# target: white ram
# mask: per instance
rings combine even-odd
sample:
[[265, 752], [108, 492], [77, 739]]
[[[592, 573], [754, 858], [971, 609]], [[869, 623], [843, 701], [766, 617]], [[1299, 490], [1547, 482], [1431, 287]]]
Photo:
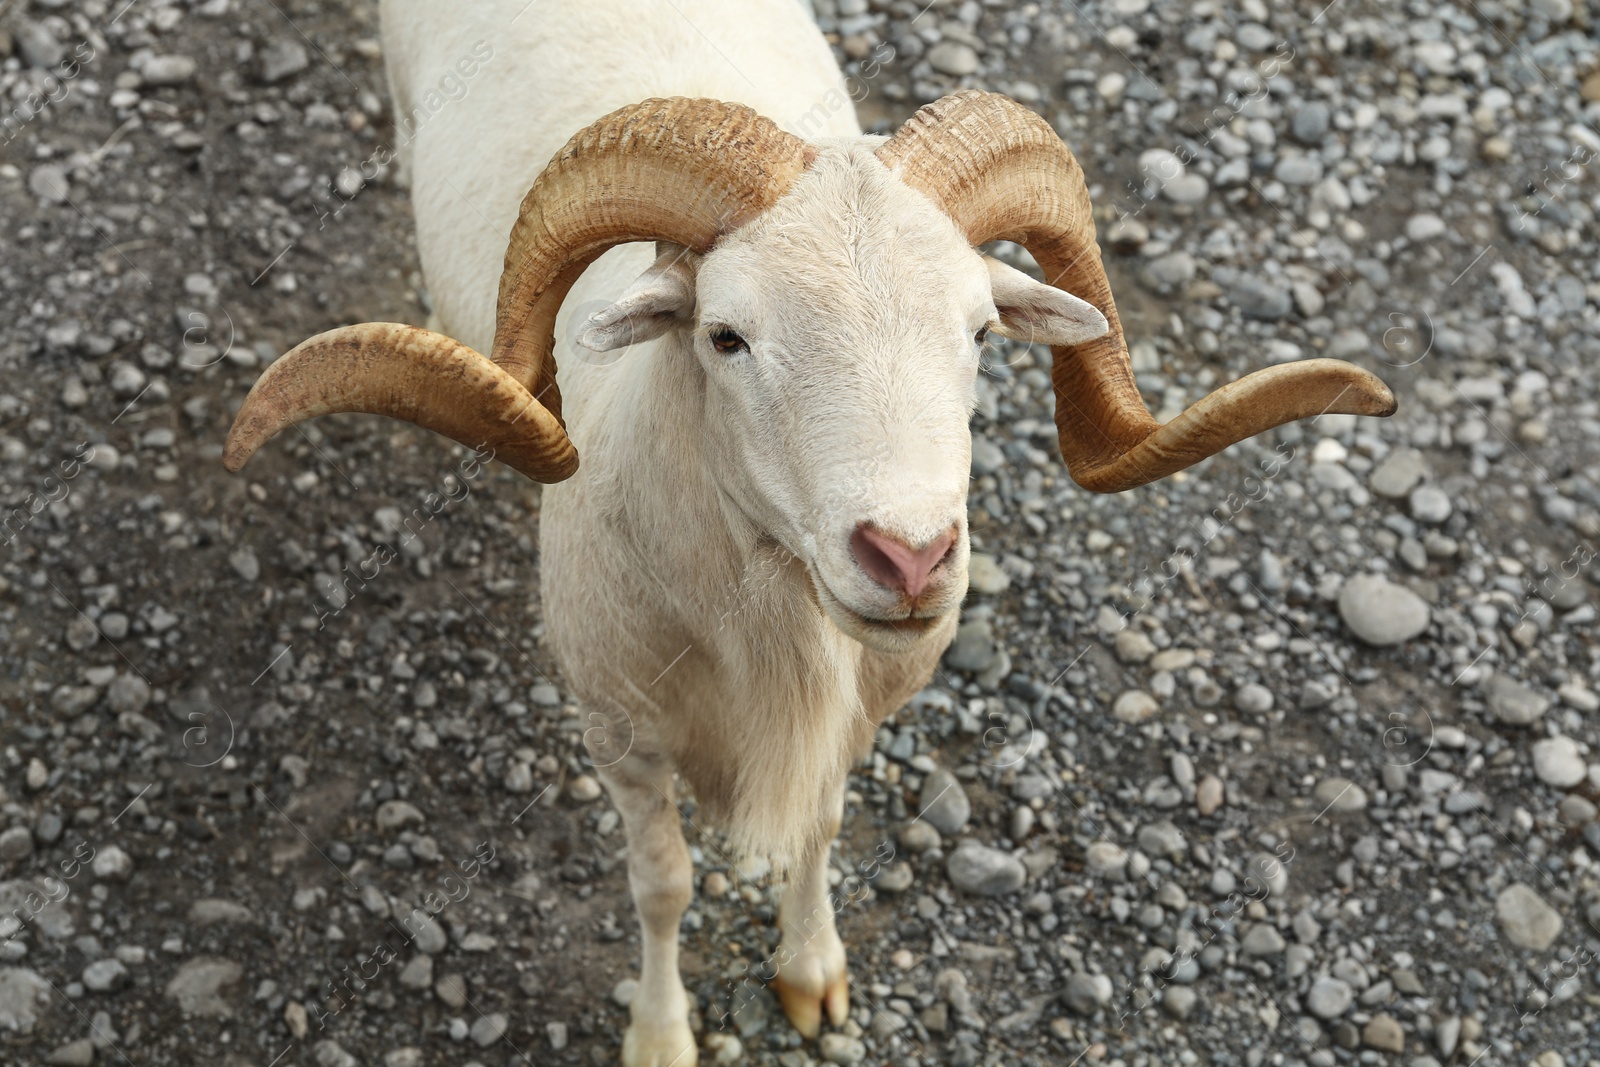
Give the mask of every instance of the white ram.
[[[797, 0], [478, 0], [470, 4], [384, 0], [384, 43], [412, 186], [420, 254], [440, 333], [391, 323], [346, 327], [308, 340], [263, 374], [237, 418], [224, 459], [232, 470], [285, 425], [328, 411], [369, 411], [404, 418], [479, 448], [544, 483], [540, 563], [545, 621], [557, 661], [580, 701], [610, 727], [588, 734], [589, 752], [626, 823], [631, 884], [642, 927], [642, 976], [622, 1054], [628, 1067], [687, 1067], [698, 1058], [677, 965], [677, 927], [692, 894], [692, 870], [673, 796], [675, 772], [739, 849], [766, 854], [789, 875], [774, 982], [789, 1018], [807, 1036], [846, 1020], [846, 960], [827, 898], [826, 859], [840, 819], [846, 774], [882, 721], [926, 681], [953, 632], [966, 586], [969, 428], [985, 331], [1051, 344], [1060, 446], [1073, 478], [1092, 491], [1118, 491], [1167, 475], [1267, 427], [1328, 411], [1387, 415], [1394, 402], [1380, 381], [1350, 365], [1320, 359], [1262, 370], [1215, 392], [1163, 427], [1141, 403], [1099, 254], [1082, 172], [1050, 126], [1031, 111], [997, 95], [966, 91], [925, 107], [890, 140], [862, 136], [827, 45]], [[980, 257], [973, 246], [1004, 237], [1028, 246], [1052, 285]], [[458, 99], [438, 100], [440, 80], [457, 75]]]

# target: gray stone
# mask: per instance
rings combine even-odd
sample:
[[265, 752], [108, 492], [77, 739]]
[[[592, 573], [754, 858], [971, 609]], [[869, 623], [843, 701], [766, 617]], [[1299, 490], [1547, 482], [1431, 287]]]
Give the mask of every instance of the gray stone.
[[306, 69], [309, 64], [309, 57], [304, 47], [298, 42], [288, 38], [280, 38], [263, 48], [260, 55], [260, 75], [263, 81], [272, 83], [280, 81]]
[[1190, 1018], [1197, 1003], [1198, 995], [1190, 985], [1171, 985], [1164, 991], [1162, 999], [1162, 1007], [1170, 1015], [1179, 1020], [1186, 1020]]
[[1517, 948], [1541, 952], [1549, 948], [1560, 934], [1563, 924], [1562, 916], [1532, 888], [1522, 883], [1513, 883], [1498, 894], [1495, 903], [1495, 912], [1505, 937]]
[[1327, 103], [1319, 100], [1302, 102], [1294, 111], [1291, 121], [1290, 130], [1294, 139], [1304, 145], [1313, 146], [1320, 144], [1326, 135], [1330, 125], [1331, 109]]
[[1448, 519], [1452, 512], [1452, 505], [1448, 494], [1436, 486], [1425, 485], [1417, 488], [1410, 494], [1409, 505], [1412, 516], [1420, 522], [1430, 525], [1440, 525]]
[[109, 992], [120, 988], [128, 979], [128, 971], [122, 962], [115, 958], [105, 958], [89, 964], [84, 970], [81, 977], [85, 987], [94, 992]]
[[243, 967], [235, 960], [212, 957], [195, 957], [185, 962], [168, 982], [165, 988], [165, 995], [176, 1001], [183, 1012], [192, 1015], [226, 1018], [233, 1014], [233, 1007], [224, 997], [224, 990], [240, 981], [243, 976]]
[[968, 588], [973, 592], [986, 595], [997, 595], [1006, 591], [1011, 583], [1010, 577], [993, 557], [984, 553], [972, 553], [969, 559], [968, 572]]
[[1265, 714], [1274, 706], [1274, 698], [1272, 692], [1264, 686], [1257, 683], [1251, 683], [1243, 686], [1236, 692], [1234, 700], [1235, 706], [1239, 711], [1248, 714]]
[[407, 927], [413, 931], [414, 945], [419, 951], [432, 955], [436, 955], [444, 951], [448, 944], [447, 936], [441, 924], [436, 918], [429, 917], [420, 925], [411, 925]]
[[468, 984], [464, 975], [456, 974], [447, 974], [439, 979], [434, 986], [435, 996], [452, 1011], [462, 1011], [468, 1005]]
[[25, 63], [36, 68], [47, 68], [56, 66], [66, 55], [66, 48], [43, 24], [23, 19], [13, 32], [13, 42]]
[[155, 87], [179, 85], [193, 79], [197, 69], [197, 62], [191, 57], [184, 55], [158, 55], [149, 57], [140, 69], [140, 73], [146, 85]]
[[1445, 222], [1437, 215], [1432, 213], [1420, 213], [1407, 220], [1405, 231], [1408, 239], [1414, 242], [1421, 242], [1431, 240], [1444, 234], [1447, 229]]
[[396, 799], [387, 801], [380, 805], [377, 811], [375, 821], [379, 830], [386, 833], [391, 833], [410, 826], [422, 826], [425, 822], [425, 818], [420, 810], [408, 802]]
[[1362, 788], [1346, 778], [1335, 776], [1324, 779], [1318, 783], [1313, 793], [1314, 803], [1319, 813], [1328, 812], [1339, 814], [1359, 812], [1366, 808], [1368, 801], [1367, 796]]
[[1395, 1053], [1405, 1051], [1405, 1035], [1400, 1023], [1393, 1017], [1383, 1012], [1374, 1016], [1362, 1030], [1362, 1041], [1367, 1047], [1383, 1051]]
[[70, 184], [65, 169], [58, 164], [46, 163], [34, 167], [29, 173], [28, 188], [33, 195], [44, 201], [54, 203], [67, 203], [70, 195]]
[[930, 64], [940, 72], [953, 77], [964, 77], [975, 73], [979, 66], [979, 58], [975, 50], [968, 45], [952, 41], [943, 41], [930, 50], [927, 57]]
[[1311, 186], [1320, 181], [1324, 173], [1324, 168], [1320, 159], [1313, 156], [1287, 156], [1280, 159], [1274, 169], [1273, 176], [1285, 185], [1294, 186]]
[[1021, 862], [1010, 854], [969, 839], [956, 848], [947, 859], [947, 872], [952, 883], [962, 892], [982, 896], [999, 896], [1014, 892], [1022, 887], [1026, 879], [1026, 872]]
[[999, 654], [991, 626], [986, 619], [962, 623], [944, 658], [946, 664], [953, 669], [976, 673], [980, 673], [992, 666]]
[[1147, 283], [1153, 288], [1164, 293], [1180, 289], [1193, 280], [1196, 274], [1196, 264], [1192, 255], [1183, 251], [1176, 251], [1150, 260], [1144, 264], [1143, 270]]
[[1114, 874], [1120, 876], [1126, 868], [1129, 858], [1126, 849], [1111, 841], [1099, 840], [1090, 844], [1085, 851], [1085, 863], [1091, 872], [1102, 874]]
[[1379, 575], [1363, 574], [1348, 579], [1341, 588], [1338, 597], [1338, 610], [1345, 624], [1356, 637], [1368, 644], [1380, 647], [1399, 645], [1418, 636], [1426, 631], [1431, 621], [1431, 610], [1426, 602], [1414, 592]]
[[246, 924], [254, 921], [254, 916], [247, 907], [228, 900], [213, 898], [203, 898], [194, 902], [189, 909], [188, 916], [190, 923], [200, 926], [228, 923], [233, 924]]
[[98, 880], [116, 882], [125, 881], [132, 874], [134, 867], [133, 859], [119, 846], [111, 845], [103, 848], [96, 853], [91, 863], [92, 872]]
[[51, 1067], [89, 1067], [94, 1061], [95, 1049], [93, 1041], [88, 1038], [82, 1038], [57, 1048], [47, 1057], [46, 1062]]
[[1210, 185], [1205, 178], [1195, 174], [1182, 174], [1166, 182], [1162, 188], [1163, 195], [1174, 203], [1187, 204], [1197, 204], [1204, 200], [1210, 191]]
[[909, 863], [899, 862], [884, 868], [881, 874], [872, 884], [878, 890], [889, 893], [901, 893], [909, 889], [914, 881], [914, 872]]
[[51, 707], [64, 716], [77, 716], [92, 707], [99, 698], [100, 692], [95, 686], [79, 686], [63, 685], [58, 687], [51, 693]]
[[486, 1048], [501, 1040], [507, 1030], [509, 1021], [504, 1013], [494, 1012], [479, 1017], [472, 1025], [469, 1031], [470, 1039], [481, 1048]]
[[830, 1033], [824, 1035], [819, 1042], [818, 1050], [824, 1062], [845, 1067], [852, 1067], [863, 1062], [867, 1054], [865, 1046], [860, 1039], [839, 1033]]
[[135, 674], [123, 673], [114, 678], [108, 687], [106, 693], [107, 704], [111, 711], [118, 714], [142, 712], [151, 700], [151, 688], [144, 679]]
[[1154, 655], [1156, 648], [1152, 641], [1139, 630], [1128, 628], [1118, 632], [1114, 640], [1114, 648], [1118, 659], [1125, 663], [1131, 664], [1142, 663], [1148, 660]]
[[974, 433], [972, 437], [972, 473], [974, 477], [979, 477], [997, 472], [1007, 465], [1006, 457], [998, 445], [982, 434]]
[[1118, 721], [1126, 723], [1137, 723], [1148, 719], [1159, 711], [1160, 706], [1154, 697], [1140, 690], [1128, 690], [1119, 695], [1113, 703], [1112, 712], [1114, 718]]
[[11, 827], [0, 834], [0, 862], [11, 863], [21, 860], [32, 854], [34, 847], [32, 832], [28, 827]]
[[1275, 927], [1267, 923], [1257, 923], [1245, 934], [1240, 943], [1241, 950], [1249, 956], [1274, 956], [1282, 953], [1286, 947], [1285, 940]]
[[1319, 1018], [1329, 1020], [1339, 1018], [1347, 1012], [1354, 1002], [1354, 991], [1348, 983], [1340, 979], [1324, 976], [1314, 981], [1305, 998], [1306, 1009]]
[[1435, 1046], [1442, 1055], [1448, 1057], [1454, 1053], [1457, 1047], [1462, 1027], [1462, 1020], [1460, 1016], [1450, 1015], [1439, 1021], [1434, 1027], [1433, 1036]]
[[1290, 287], [1284, 282], [1270, 280], [1253, 275], [1241, 275], [1228, 292], [1228, 299], [1247, 318], [1268, 321], [1277, 321], [1288, 315], [1292, 309], [1293, 303]]
[[49, 982], [31, 969], [15, 967], [0, 967], [0, 1030], [9, 1030], [25, 1034], [31, 1032], [41, 1013], [49, 1004], [51, 986]]
[[229, 554], [228, 561], [234, 570], [244, 581], [253, 583], [260, 577], [261, 569], [258, 558], [251, 548], [247, 546], [241, 546]]
[[1175, 858], [1182, 855], [1188, 848], [1182, 831], [1170, 820], [1162, 820], [1142, 827], [1138, 832], [1137, 839], [1139, 848], [1150, 856], [1158, 858]]
[[1427, 467], [1422, 452], [1412, 448], [1395, 448], [1374, 469], [1369, 480], [1369, 487], [1374, 494], [1390, 499], [1405, 498], [1427, 476]]
[[1274, 854], [1266, 852], [1256, 852], [1244, 864], [1244, 875], [1246, 882], [1246, 890], [1254, 896], [1258, 896], [1263, 886], [1271, 896], [1281, 896], [1287, 889], [1289, 882], [1288, 863]]
[[1092, 975], [1077, 971], [1070, 977], [1062, 994], [1063, 1000], [1070, 1009], [1083, 1016], [1091, 1016], [1102, 1007], [1110, 1002], [1113, 991], [1111, 979], [1103, 974]]
[[0, 883], [0, 916], [27, 919], [28, 923], [46, 937], [58, 939], [73, 936], [74, 926], [65, 899], [61, 897], [58, 884], [53, 883], [49, 885], [30, 879], [15, 879]]
[[400, 972], [398, 980], [403, 987], [415, 990], [429, 989], [433, 984], [433, 958], [425, 953], [420, 953], [407, 962]]
[[1574, 740], [1561, 734], [1535, 742], [1532, 749], [1532, 760], [1534, 772], [1539, 779], [1549, 785], [1564, 789], [1577, 785], [1587, 777], [1587, 767]]
[[312, 1048], [312, 1055], [317, 1067], [361, 1067], [357, 1058], [332, 1039], [319, 1042]]
[[1551, 705], [1550, 699], [1508, 675], [1496, 673], [1485, 682], [1484, 693], [1489, 709], [1499, 721], [1508, 725], [1527, 726], [1539, 721]]
[[941, 768], [930, 773], [924, 781], [919, 800], [921, 817], [945, 835], [955, 835], [967, 824], [971, 814], [971, 804], [959, 780], [947, 770]]

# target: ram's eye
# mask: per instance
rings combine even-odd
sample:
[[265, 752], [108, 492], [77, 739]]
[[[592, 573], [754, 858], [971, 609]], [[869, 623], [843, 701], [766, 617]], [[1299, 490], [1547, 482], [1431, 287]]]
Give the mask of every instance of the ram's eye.
[[989, 327], [985, 326], [978, 329], [974, 335], [974, 343], [981, 347], [985, 342], [989, 332]]
[[725, 327], [719, 327], [712, 330], [709, 336], [711, 343], [717, 352], [726, 355], [732, 355], [748, 351], [748, 345], [744, 338], [734, 331]]

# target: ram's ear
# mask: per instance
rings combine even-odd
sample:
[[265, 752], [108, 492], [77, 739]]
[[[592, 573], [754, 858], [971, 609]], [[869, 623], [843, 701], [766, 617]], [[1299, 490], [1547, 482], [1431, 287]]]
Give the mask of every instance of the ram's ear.
[[1027, 275], [993, 258], [984, 257], [990, 273], [993, 300], [999, 316], [998, 332], [1012, 340], [1050, 345], [1067, 345], [1080, 343], [1103, 336], [1110, 330], [1103, 314], [1091, 304], [1058, 288], [1036, 281]]
[[582, 325], [576, 339], [579, 345], [596, 352], [607, 352], [659, 337], [672, 327], [692, 320], [695, 301], [695, 273], [699, 257], [686, 248], [658, 242], [659, 258], [614, 303], [590, 316]]

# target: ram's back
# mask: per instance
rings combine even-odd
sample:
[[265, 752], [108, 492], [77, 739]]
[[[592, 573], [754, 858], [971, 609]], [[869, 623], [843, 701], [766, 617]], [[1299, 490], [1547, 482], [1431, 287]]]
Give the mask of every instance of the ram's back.
[[[507, 240], [519, 203], [541, 169], [574, 132], [613, 109], [651, 97], [700, 96], [745, 102], [794, 132], [813, 138], [859, 132], [837, 65], [800, 0], [479, 0], [461, 5], [432, 0], [382, 0], [383, 36], [395, 109], [394, 148], [410, 176], [422, 266], [440, 328], [483, 352], [492, 344], [495, 296]], [[649, 250], [631, 246], [614, 252], [590, 271], [568, 300], [569, 310], [618, 291], [650, 262]]]

